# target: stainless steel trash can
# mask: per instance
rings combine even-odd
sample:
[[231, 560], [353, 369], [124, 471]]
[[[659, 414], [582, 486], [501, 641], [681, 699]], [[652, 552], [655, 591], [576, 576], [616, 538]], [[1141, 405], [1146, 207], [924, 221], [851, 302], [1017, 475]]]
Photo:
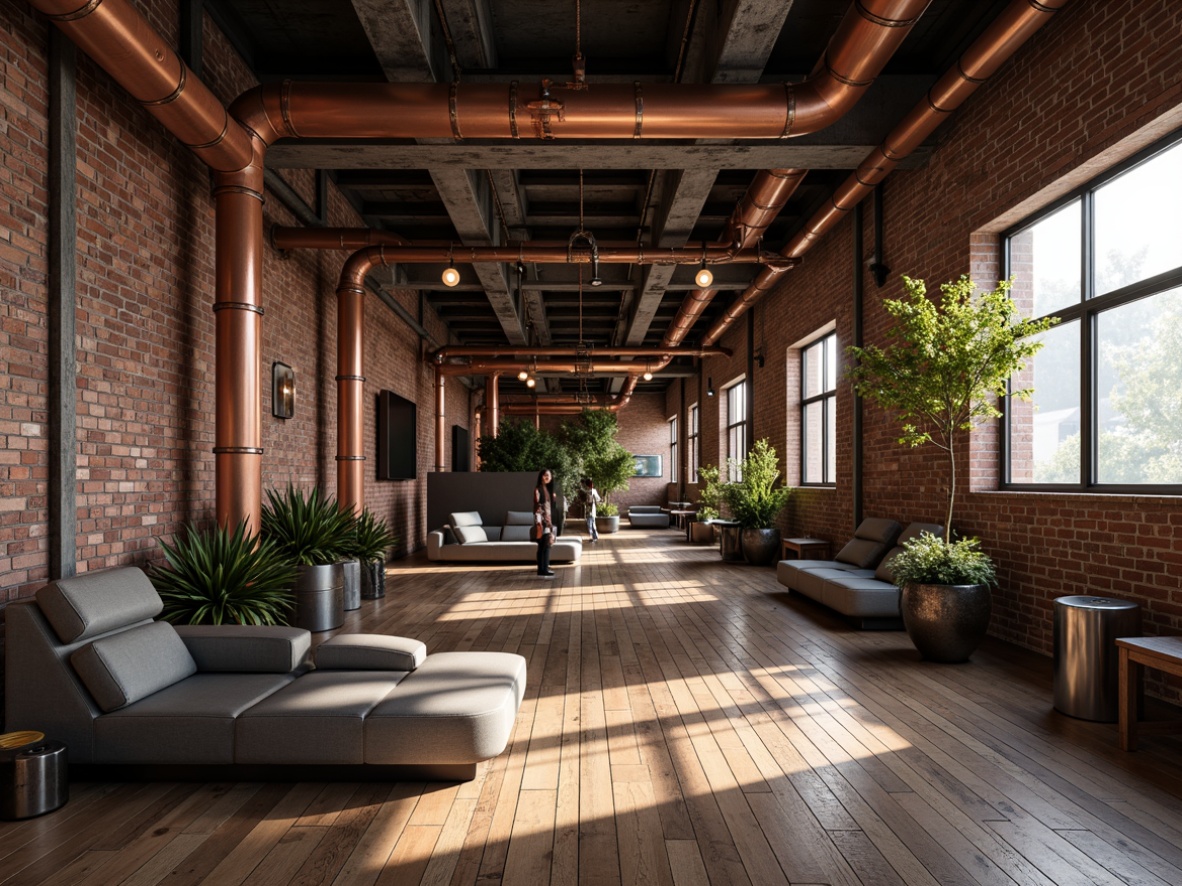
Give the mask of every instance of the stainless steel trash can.
[[1066, 596], [1053, 600], [1053, 680], [1055, 709], [1072, 717], [1101, 722], [1116, 722], [1118, 715], [1118, 682], [1119, 660], [1116, 638], [1141, 636], [1141, 610], [1139, 604], [1123, 600], [1089, 596]]
[[67, 749], [61, 741], [43, 740], [23, 747], [0, 751], [0, 818], [7, 820], [27, 819], [50, 812], [64, 805], [68, 799]]
[[743, 556], [741, 544], [741, 527], [737, 521], [729, 521], [715, 520], [714, 525], [718, 528], [721, 559], [725, 561], [738, 561], [743, 560]]

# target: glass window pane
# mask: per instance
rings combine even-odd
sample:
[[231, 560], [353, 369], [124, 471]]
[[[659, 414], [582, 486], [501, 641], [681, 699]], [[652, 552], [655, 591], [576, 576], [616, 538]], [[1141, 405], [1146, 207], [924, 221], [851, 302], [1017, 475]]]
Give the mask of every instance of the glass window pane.
[[826, 372], [825, 391], [832, 391], [836, 389], [837, 371], [837, 347], [836, 334], [832, 334], [826, 338]]
[[832, 396], [824, 401], [825, 406], [827, 435], [826, 458], [824, 483], [834, 483], [836, 479], [836, 397]]
[[1178, 356], [1182, 348], [1182, 287], [1102, 312], [1097, 317], [1097, 482], [1120, 484], [1182, 484], [1182, 362]]
[[824, 349], [822, 340], [804, 349], [802, 356], [802, 384], [803, 398], [808, 399], [824, 392]]
[[1094, 195], [1095, 229], [1095, 292], [1101, 295], [1182, 265], [1182, 211], [1182, 145], [1178, 145], [1139, 165], [1096, 190]]
[[1076, 200], [1010, 238], [1008, 242], [1010, 273], [1015, 279], [1011, 294], [1022, 314], [1039, 317], [1081, 302], [1081, 200]]
[[1033, 399], [1024, 402], [1012, 396], [1008, 402], [1010, 437], [1010, 483], [1080, 483], [1080, 433], [1080, 320], [1055, 326], [1040, 337], [1044, 346], [1022, 372], [1011, 378], [1011, 390], [1033, 389]]

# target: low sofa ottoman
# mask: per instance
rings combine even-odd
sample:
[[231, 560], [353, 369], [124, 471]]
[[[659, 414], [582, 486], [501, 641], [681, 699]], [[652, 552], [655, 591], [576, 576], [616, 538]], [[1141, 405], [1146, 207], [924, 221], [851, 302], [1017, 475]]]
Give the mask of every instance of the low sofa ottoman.
[[630, 524], [633, 528], [668, 528], [670, 524], [670, 515], [656, 505], [632, 505], [628, 511], [628, 517]]

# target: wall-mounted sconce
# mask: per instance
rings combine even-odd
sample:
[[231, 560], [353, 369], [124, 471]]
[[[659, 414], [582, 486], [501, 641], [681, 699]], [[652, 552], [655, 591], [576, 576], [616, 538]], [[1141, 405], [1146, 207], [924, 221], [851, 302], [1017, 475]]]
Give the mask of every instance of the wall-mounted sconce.
[[272, 367], [272, 416], [286, 420], [292, 418], [294, 414], [295, 386], [294, 377], [294, 370], [287, 364], [276, 361]]
[[714, 397], [716, 393], [712, 381], [712, 377], [708, 377], [706, 393], [706, 397]]

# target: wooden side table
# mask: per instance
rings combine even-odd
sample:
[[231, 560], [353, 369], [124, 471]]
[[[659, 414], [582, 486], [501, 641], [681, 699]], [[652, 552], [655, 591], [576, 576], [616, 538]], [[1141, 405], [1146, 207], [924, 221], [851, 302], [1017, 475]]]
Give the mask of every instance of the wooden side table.
[[782, 552], [781, 559], [795, 559], [806, 560], [810, 559], [823, 560], [830, 559], [831, 551], [831, 543], [823, 539], [809, 538], [784, 538], [782, 542]]
[[1182, 637], [1140, 637], [1136, 638], [1119, 638], [1115, 641], [1119, 651], [1119, 737], [1121, 750], [1135, 751], [1138, 732], [1161, 734], [1176, 734], [1182, 731], [1182, 722], [1172, 721], [1162, 721], [1151, 723], [1138, 723], [1138, 704], [1141, 687], [1141, 675], [1144, 667], [1154, 668], [1175, 676], [1182, 676]]

